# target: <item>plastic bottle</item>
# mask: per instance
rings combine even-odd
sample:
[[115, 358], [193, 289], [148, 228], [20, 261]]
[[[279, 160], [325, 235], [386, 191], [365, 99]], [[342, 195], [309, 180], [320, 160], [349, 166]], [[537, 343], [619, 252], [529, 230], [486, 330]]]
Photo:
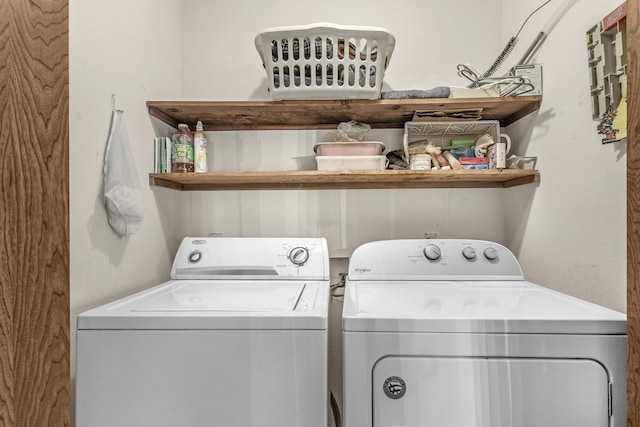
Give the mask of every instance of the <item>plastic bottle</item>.
[[194, 154], [193, 137], [187, 125], [185, 124], [179, 124], [178, 128], [180, 132], [172, 136], [172, 144], [171, 157], [172, 173], [190, 172], [194, 172]]
[[207, 160], [206, 143], [206, 139], [204, 135], [203, 125], [202, 121], [198, 121], [196, 127], [196, 131], [194, 134], [194, 159], [195, 163], [194, 168], [196, 173], [207, 172]]

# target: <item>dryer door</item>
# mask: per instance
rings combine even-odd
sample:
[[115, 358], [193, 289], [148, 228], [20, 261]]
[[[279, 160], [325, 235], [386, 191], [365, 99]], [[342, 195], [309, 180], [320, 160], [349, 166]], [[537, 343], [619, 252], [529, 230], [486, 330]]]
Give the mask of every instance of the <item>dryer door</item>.
[[404, 357], [390, 357], [379, 360], [373, 371], [373, 427], [539, 427], [565, 427], [570, 426], [593, 427], [608, 427], [609, 409], [609, 380], [605, 369], [598, 363], [591, 360], [551, 359]]

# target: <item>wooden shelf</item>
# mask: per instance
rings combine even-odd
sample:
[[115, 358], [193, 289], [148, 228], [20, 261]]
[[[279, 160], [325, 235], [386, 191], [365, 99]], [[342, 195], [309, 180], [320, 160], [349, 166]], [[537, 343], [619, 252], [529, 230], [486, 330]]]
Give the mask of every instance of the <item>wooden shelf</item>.
[[186, 191], [231, 190], [273, 190], [296, 189], [378, 189], [419, 188], [505, 188], [532, 183], [538, 179], [538, 172], [534, 170], [521, 170], [502, 169], [498, 170], [456, 171], [414, 171], [396, 170], [374, 171], [294, 171], [272, 172], [232, 172], [190, 173], [150, 174], [150, 184], [157, 186]]
[[[540, 108], [541, 96], [500, 98], [376, 100], [315, 100], [293, 101], [230, 101], [214, 102], [192, 101], [148, 101], [147, 106], [151, 115], [176, 128], [180, 122], [193, 126], [200, 119], [206, 131], [289, 130], [314, 129], [335, 129], [340, 122], [355, 120], [369, 124], [374, 128], [403, 128], [405, 123], [411, 120], [416, 111], [433, 113], [435, 117], [462, 112], [478, 112], [483, 120], [498, 120], [504, 127]], [[537, 171], [505, 170], [483, 171], [295, 171], [273, 172], [217, 172], [202, 174], [150, 174], [150, 185], [188, 191], [222, 190], [328, 189], [452, 188], [503, 188], [532, 183], [539, 177]]]
[[293, 101], [230, 101], [214, 102], [192, 101], [147, 101], [147, 107], [151, 115], [176, 128], [179, 123], [186, 123], [193, 127], [198, 120], [202, 120], [206, 131], [333, 129], [341, 122], [355, 120], [370, 124], [372, 128], [403, 128], [405, 122], [411, 121], [415, 111], [430, 112], [437, 116], [464, 111], [479, 111], [483, 120], [499, 120], [502, 126], [508, 125], [538, 109], [541, 103], [541, 96], [522, 96], [520, 97], [455, 99], [450, 98], [387, 100], [315, 100]]

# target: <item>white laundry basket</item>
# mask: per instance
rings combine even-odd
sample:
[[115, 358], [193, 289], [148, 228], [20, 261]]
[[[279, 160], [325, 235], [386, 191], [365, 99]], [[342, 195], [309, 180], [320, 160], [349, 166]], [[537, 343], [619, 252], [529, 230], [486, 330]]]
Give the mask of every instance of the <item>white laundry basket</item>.
[[255, 38], [255, 45], [260, 55], [267, 73], [270, 92], [274, 100], [297, 99], [378, 99], [380, 95], [385, 70], [389, 63], [395, 44], [395, 37], [382, 28], [370, 27], [342, 26], [325, 22], [306, 26], [299, 26], [272, 28], [261, 31]]

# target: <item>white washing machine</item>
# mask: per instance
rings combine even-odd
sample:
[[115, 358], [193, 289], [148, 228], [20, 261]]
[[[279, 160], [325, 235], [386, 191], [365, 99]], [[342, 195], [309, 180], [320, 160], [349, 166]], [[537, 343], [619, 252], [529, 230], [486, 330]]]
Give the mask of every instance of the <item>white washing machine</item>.
[[80, 427], [114, 426], [157, 427], [223, 426], [228, 427], [274, 427], [327, 426], [328, 397], [327, 376], [327, 337], [329, 290], [329, 259], [326, 241], [322, 238], [188, 238], [183, 240], [173, 263], [170, 281], [79, 315], [77, 326], [76, 425]]
[[507, 248], [493, 242], [473, 240], [394, 240], [369, 243], [357, 248], [350, 259], [343, 314], [344, 427], [418, 427], [435, 426], [458, 427], [621, 427], [626, 424], [626, 318], [623, 314], [525, 281], [517, 260]]

